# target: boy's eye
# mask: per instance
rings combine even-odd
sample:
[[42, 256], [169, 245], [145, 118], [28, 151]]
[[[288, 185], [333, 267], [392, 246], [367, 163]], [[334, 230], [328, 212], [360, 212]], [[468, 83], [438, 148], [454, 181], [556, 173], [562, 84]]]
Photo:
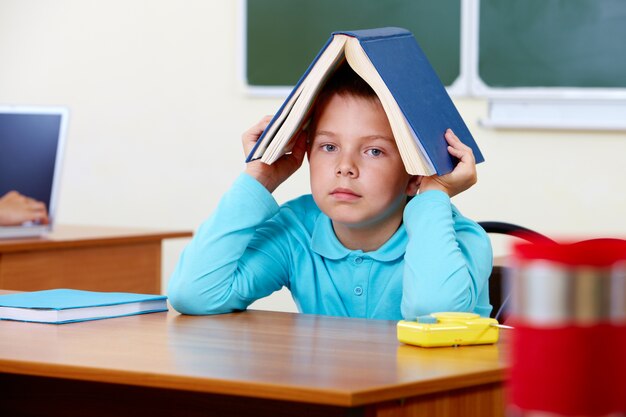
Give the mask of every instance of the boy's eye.
[[366, 153], [372, 156], [377, 157], [382, 155], [383, 153], [384, 152], [380, 149], [374, 148], [372, 149], [368, 149]]
[[331, 144], [325, 144], [321, 146], [322, 150], [326, 151], [327, 152], [332, 152], [336, 150], [336, 146]]

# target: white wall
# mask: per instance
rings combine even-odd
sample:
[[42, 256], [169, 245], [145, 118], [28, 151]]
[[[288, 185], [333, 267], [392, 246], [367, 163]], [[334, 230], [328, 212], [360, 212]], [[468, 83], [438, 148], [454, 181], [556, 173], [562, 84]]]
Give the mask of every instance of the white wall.
[[[274, 112], [282, 100], [245, 97], [238, 75], [238, 3], [234, 1], [204, 0], [54, 0], [0, 0], [0, 104], [43, 105], [65, 105], [71, 110], [70, 125], [58, 216], [61, 223], [183, 229], [194, 229], [214, 208], [219, 197], [244, 167], [239, 134], [264, 114]], [[519, 223], [556, 237], [577, 238], [597, 236], [626, 236], [626, 163], [626, 132], [498, 131], [480, 128], [476, 121], [487, 113], [487, 103], [481, 99], [455, 99], [488, 161], [479, 166], [479, 184], [453, 201], [467, 215], [477, 220], [501, 220]], [[305, 169], [275, 193], [279, 202], [308, 191], [308, 177]], [[185, 241], [168, 241], [164, 247], [164, 282], [171, 272]], [[270, 308], [293, 310], [288, 294], [282, 294], [260, 304]]]

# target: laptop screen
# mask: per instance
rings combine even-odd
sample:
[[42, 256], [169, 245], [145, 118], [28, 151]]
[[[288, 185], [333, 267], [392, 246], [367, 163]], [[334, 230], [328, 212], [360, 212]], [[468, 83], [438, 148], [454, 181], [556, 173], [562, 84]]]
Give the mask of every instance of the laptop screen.
[[59, 108], [6, 108], [0, 107], [0, 197], [12, 190], [42, 202], [47, 206], [51, 221], [53, 220], [56, 198], [56, 191], [60, 174], [60, 164], [67, 113], [65, 109]]

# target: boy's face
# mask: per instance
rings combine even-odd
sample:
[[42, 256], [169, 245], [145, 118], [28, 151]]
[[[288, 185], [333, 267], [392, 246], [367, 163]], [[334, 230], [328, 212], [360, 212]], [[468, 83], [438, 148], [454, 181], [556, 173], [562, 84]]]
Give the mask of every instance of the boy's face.
[[377, 227], [392, 222], [400, 223], [407, 196], [417, 193], [418, 181], [406, 172], [395, 142], [387, 117], [379, 101], [350, 96], [341, 96], [334, 94], [316, 114], [315, 129], [310, 138], [309, 159], [312, 194], [318, 207], [336, 223], [349, 227]]

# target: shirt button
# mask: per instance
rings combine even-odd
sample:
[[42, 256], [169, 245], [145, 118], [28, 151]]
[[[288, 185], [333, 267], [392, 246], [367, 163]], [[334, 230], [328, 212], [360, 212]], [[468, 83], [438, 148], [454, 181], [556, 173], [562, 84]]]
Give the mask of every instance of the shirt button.
[[354, 288], [354, 294], [358, 296], [362, 295], [363, 291], [362, 287], [358, 286]]
[[356, 257], [354, 260], [355, 263], [357, 264], [361, 264], [363, 262], [363, 258], [361, 257]]

